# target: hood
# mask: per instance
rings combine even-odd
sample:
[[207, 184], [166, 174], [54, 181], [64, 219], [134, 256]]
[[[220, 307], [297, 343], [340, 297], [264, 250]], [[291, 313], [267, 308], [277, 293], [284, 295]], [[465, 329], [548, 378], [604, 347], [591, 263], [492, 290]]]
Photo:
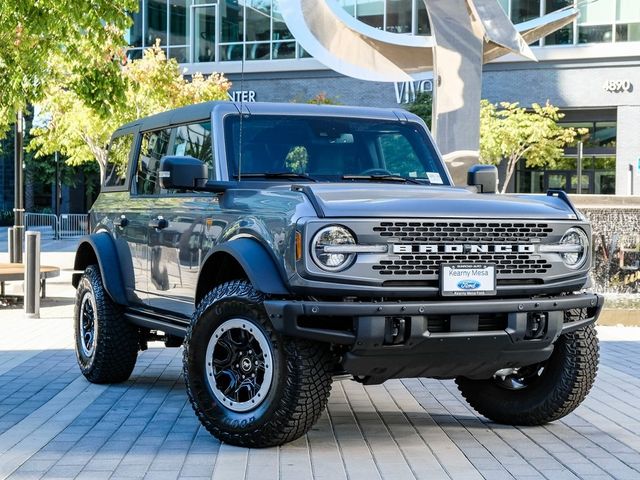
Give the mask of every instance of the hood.
[[303, 186], [305, 191], [321, 215], [328, 218], [336, 217], [413, 218], [421, 217], [511, 219], [544, 219], [573, 220], [578, 219], [571, 206], [559, 198], [543, 195], [516, 196], [483, 194], [477, 194], [461, 188], [418, 186], [403, 184], [399, 185], [387, 183], [360, 183], [354, 184], [336, 183], [334, 184], [310, 184]]

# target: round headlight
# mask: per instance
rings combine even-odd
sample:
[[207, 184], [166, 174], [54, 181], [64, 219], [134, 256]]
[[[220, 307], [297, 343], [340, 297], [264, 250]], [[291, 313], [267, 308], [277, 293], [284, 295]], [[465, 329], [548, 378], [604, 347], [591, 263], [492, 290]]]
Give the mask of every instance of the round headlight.
[[561, 256], [566, 266], [572, 269], [578, 269], [583, 266], [588, 256], [589, 250], [589, 240], [585, 232], [578, 228], [570, 228], [565, 234], [561, 240], [561, 245], [565, 245], [571, 247], [569, 251], [561, 253]]
[[326, 247], [339, 247], [347, 247], [356, 245], [356, 240], [353, 234], [347, 229], [341, 226], [330, 226], [322, 229], [314, 236], [311, 248], [312, 257], [316, 264], [324, 270], [334, 272], [343, 270], [351, 265], [355, 257], [355, 253], [339, 252], [326, 251]]

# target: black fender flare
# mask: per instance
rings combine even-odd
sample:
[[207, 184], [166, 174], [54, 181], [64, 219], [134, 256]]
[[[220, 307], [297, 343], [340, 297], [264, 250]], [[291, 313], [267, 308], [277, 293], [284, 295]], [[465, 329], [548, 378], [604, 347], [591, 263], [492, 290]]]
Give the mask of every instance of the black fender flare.
[[[103, 284], [105, 289], [114, 302], [121, 305], [127, 305], [128, 303], [116, 247], [111, 235], [107, 232], [100, 232], [83, 237], [80, 241], [76, 253], [74, 264], [74, 270], [79, 271], [84, 271], [89, 265], [97, 263], [100, 270]], [[75, 288], [77, 288], [82, 274], [77, 272], [73, 274], [72, 283]]]
[[[239, 238], [222, 244], [212, 249], [203, 265], [216, 254], [224, 253], [229, 255], [235, 259], [243, 269], [252, 285], [259, 291], [266, 294], [277, 295], [288, 295], [291, 293], [284, 283], [281, 272], [273, 258], [262, 244], [256, 240], [251, 238]], [[198, 285], [200, 285], [201, 278], [199, 276], [198, 281]], [[205, 269], [201, 268], [201, 272]]]

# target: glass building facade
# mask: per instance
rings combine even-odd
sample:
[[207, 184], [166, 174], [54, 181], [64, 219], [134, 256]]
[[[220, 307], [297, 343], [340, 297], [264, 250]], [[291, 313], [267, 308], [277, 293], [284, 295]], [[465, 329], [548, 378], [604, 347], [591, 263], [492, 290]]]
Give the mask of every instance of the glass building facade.
[[[133, 23], [127, 39], [132, 48], [129, 54], [131, 58], [141, 57], [143, 48], [153, 45], [157, 38], [170, 56], [182, 63], [276, 60], [304, 58], [309, 56], [297, 43], [288, 29], [279, 11], [278, 0], [140, 0], [138, 12], [133, 15]], [[515, 23], [524, 22], [578, 2], [581, 14], [579, 20], [540, 41], [538, 46], [549, 46], [640, 41], [640, 0], [600, 0], [590, 3], [573, 0], [497, 0]], [[359, 20], [373, 27], [400, 34], [429, 35], [431, 29], [423, 0], [338, 0], [344, 9]]]
[[572, 0], [499, 0], [503, 8], [515, 23], [525, 22], [545, 14], [578, 3], [580, 11], [580, 17], [576, 22], [549, 36], [542, 40], [541, 46], [565, 45], [640, 41], [640, 2], [636, 0], [599, 0], [595, 2], [587, 2]]

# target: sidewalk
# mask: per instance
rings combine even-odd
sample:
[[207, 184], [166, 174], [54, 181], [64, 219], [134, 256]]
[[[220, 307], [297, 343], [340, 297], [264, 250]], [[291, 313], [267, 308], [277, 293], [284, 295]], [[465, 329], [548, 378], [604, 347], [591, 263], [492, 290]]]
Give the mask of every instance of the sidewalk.
[[490, 423], [467, 407], [452, 381], [417, 379], [388, 381], [384, 385], [365, 387], [352, 381], [335, 381], [327, 410], [308, 436], [277, 449], [249, 450], [221, 444], [200, 426], [187, 400], [181, 372], [181, 349], [168, 349], [157, 343], [141, 354], [131, 380], [121, 385], [91, 385], [79, 374], [73, 349], [72, 298], [64, 302], [45, 302], [40, 320], [24, 321], [20, 310], [0, 308], [0, 479], [76, 478], [81, 479], [217, 479], [295, 480], [454, 479], [640, 479], [640, 410], [636, 407], [640, 391], [640, 329], [601, 327], [602, 363], [596, 385], [583, 406], [563, 420], [543, 427], [517, 428]]

